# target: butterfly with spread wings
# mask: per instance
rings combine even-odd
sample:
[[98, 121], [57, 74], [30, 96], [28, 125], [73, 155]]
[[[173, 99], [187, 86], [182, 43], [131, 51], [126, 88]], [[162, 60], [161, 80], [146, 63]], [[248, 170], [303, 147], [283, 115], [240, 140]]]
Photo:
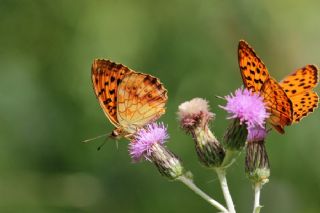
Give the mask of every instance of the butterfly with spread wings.
[[268, 121], [279, 133], [284, 133], [284, 126], [290, 125], [299, 121], [317, 108], [319, 100], [317, 93], [313, 89], [318, 85], [318, 68], [314, 65], [307, 65], [295, 71], [286, 77], [279, 83], [273, 78], [270, 75], [265, 65], [246, 41], [240, 40], [238, 48], [238, 58], [240, 70], [245, 87], [254, 92], [260, 92], [264, 100], [267, 109], [270, 114]]
[[91, 74], [94, 91], [101, 107], [109, 120], [117, 128], [111, 132], [111, 137], [115, 138], [124, 137], [131, 140], [133, 135], [138, 130], [148, 124], [158, 119], [161, 115], [165, 113], [165, 105], [167, 101], [167, 91], [159, 79], [150, 75], [134, 71], [121, 64], [117, 64], [108, 60], [100, 59], [95, 59], [92, 65]]

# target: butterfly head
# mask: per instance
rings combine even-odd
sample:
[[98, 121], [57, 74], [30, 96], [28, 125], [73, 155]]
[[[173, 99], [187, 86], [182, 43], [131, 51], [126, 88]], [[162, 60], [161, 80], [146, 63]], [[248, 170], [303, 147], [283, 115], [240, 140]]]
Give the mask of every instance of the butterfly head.
[[111, 138], [116, 139], [120, 139], [123, 135], [123, 130], [122, 130], [118, 128], [116, 129], [114, 129], [109, 136]]
[[109, 136], [109, 138], [111, 138], [117, 140], [122, 139], [120, 138], [125, 138], [129, 140], [130, 142], [133, 138], [133, 133], [129, 133], [124, 130], [121, 128], [117, 128], [113, 130]]

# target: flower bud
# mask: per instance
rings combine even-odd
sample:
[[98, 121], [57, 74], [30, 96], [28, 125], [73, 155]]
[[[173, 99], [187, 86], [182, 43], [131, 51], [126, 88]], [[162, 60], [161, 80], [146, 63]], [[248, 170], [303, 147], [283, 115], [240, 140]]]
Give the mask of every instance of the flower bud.
[[245, 166], [245, 171], [249, 179], [255, 184], [259, 184], [263, 185], [269, 181], [270, 172], [270, 168], [268, 156], [266, 150], [265, 144], [263, 140], [259, 141], [249, 141], [247, 145], [246, 151]]
[[188, 133], [192, 135], [195, 143], [195, 147], [198, 158], [201, 163], [207, 167], [219, 167], [223, 160], [225, 154], [224, 150], [219, 142], [209, 128], [209, 123], [213, 120], [215, 115], [209, 111], [209, 107], [207, 101], [203, 99], [199, 98], [195, 98], [190, 101], [185, 102], [180, 105], [179, 108], [178, 114], [181, 127]]
[[183, 175], [184, 171], [182, 164], [179, 158], [173, 153], [165, 147], [157, 143], [153, 145], [152, 149], [153, 149], [150, 155], [150, 160], [155, 164], [158, 169], [158, 170], [162, 175], [167, 177], [170, 179], [175, 179], [182, 175]]
[[242, 151], [242, 150], [245, 145], [248, 133], [247, 127], [246, 124], [241, 124], [240, 119], [234, 119], [227, 129], [223, 138], [223, 144], [226, 149], [236, 151]]
[[270, 175], [270, 167], [268, 157], [266, 150], [265, 143], [264, 141], [267, 134], [267, 131], [263, 128], [259, 126], [255, 126], [257, 127], [253, 127], [249, 128], [249, 132], [247, 140], [248, 141], [246, 151], [246, 156], [245, 171], [248, 177], [255, 185], [257, 184], [262, 185], [268, 182], [268, 179]]

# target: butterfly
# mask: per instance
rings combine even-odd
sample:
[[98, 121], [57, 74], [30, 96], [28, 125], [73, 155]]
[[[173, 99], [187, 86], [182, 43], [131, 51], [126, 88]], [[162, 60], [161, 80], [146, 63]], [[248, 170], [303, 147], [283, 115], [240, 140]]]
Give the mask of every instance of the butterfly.
[[150, 75], [134, 71], [123, 65], [112, 62], [108, 60], [100, 59], [95, 59], [92, 64], [91, 75], [94, 91], [100, 105], [109, 121], [117, 128], [109, 135], [114, 138], [124, 137], [130, 140], [136, 131], [148, 124], [156, 120], [165, 113], [165, 105], [167, 101], [167, 91], [159, 79]]
[[247, 88], [254, 92], [260, 92], [266, 105], [267, 110], [270, 114], [268, 121], [279, 133], [284, 133], [284, 126], [290, 125], [299, 121], [317, 108], [319, 100], [317, 93], [313, 89], [318, 85], [318, 68], [314, 65], [307, 65], [299, 69], [298, 69], [278, 83], [275, 79], [271, 77], [265, 65], [246, 41], [240, 40], [238, 48], [238, 61], [243, 82], [246, 88]]

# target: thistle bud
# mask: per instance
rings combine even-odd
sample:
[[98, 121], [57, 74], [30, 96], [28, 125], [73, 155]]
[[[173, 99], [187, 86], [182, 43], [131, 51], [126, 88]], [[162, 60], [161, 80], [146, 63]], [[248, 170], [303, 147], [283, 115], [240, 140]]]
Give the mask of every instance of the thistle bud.
[[227, 129], [224, 135], [223, 140], [223, 144], [226, 149], [229, 150], [241, 151], [245, 145], [248, 133], [246, 124], [241, 124], [240, 119], [234, 119]]
[[215, 114], [209, 111], [208, 101], [200, 98], [195, 98], [189, 101], [182, 103], [179, 107], [178, 116], [181, 126], [187, 133], [191, 134], [195, 143], [195, 147], [198, 158], [201, 163], [207, 167], [219, 167], [221, 164], [225, 155], [224, 150], [219, 142], [209, 128], [209, 123], [215, 118]]
[[177, 156], [165, 147], [163, 146], [158, 143], [157, 143], [153, 145], [153, 150], [150, 155], [150, 160], [155, 164], [158, 169], [158, 170], [162, 175], [167, 177], [170, 179], [175, 179], [182, 175], [184, 170], [180, 160]]
[[259, 128], [253, 128], [249, 130], [248, 143], [246, 149], [245, 171], [248, 177], [254, 184], [258, 184], [262, 185], [268, 182], [270, 174], [270, 166], [264, 140], [266, 136], [266, 130], [258, 127]]

